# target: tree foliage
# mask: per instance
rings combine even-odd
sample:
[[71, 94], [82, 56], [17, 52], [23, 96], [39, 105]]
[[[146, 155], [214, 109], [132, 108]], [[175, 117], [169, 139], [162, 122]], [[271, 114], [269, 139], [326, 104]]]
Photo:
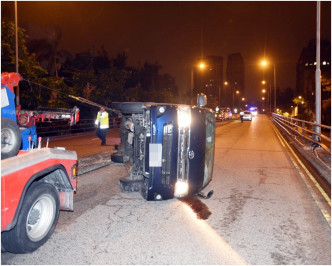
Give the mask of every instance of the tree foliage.
[[[19, 72], [24, 79], [20, 84], [20, 96], [22, 109], [34, 109], [40, 106], [63, 108], [70, 108], [81, 103], [75, 102], [67, 95], [79, 96], [109, 107], [112, 101], [143, 101], [166, 102], [179, 102], [174, 78], [168, 74], [159, 74], [162, 67], [158, 62], [152, 63], [146, 61], [137, 67], [127, 66], [127, 56], [123, 51], [111, 59], [103, 45], [98, 49], [78, 53], [73, 56], [69, 52], [56, 50], [61, 36], [61, 32], [57, 33], [58, 38], [54, 39], [54, 44], [45, 42], [45, 40], [30, 40], [26, 46], [28, 36], [23, 28], [18, 28], [19, 52]], [[1, 56], [2, 72], [15, 72], [15, 30], [14, 23], [2, 21]], [[39, 61], [45, 60], [48, 56], [52, 59], [47, 65], [47, 70], [42, 68]], [[84, 109], [92, 108], [89, 106], [79, 106]], [[86, 109], [86, 114], [91, 113]]]

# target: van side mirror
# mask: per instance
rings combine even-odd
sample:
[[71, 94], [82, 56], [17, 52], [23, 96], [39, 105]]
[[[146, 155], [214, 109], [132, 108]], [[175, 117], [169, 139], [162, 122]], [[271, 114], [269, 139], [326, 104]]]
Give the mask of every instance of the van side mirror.
[[197, 95], [197, 105], [199, 108], [203, 107], [207, 105], [207, 98], [205, 94], [201, 93]]

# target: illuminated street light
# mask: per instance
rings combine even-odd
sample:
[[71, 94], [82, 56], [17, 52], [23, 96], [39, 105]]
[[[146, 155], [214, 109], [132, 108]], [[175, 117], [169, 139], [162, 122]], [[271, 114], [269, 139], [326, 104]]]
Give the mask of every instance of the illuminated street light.
[[265, 79], [264, 81], [263, 79], [262, 84], [265, 85], [266, 83]]
[[[192, 106], [193, 104], [193, 99], [194, 83], [194, 70], [195, 66], [194, 65], [191, 69], [191, 98], [190, 100]], [[204, 62], [200, 62], [198, 66], [199, 69], [203, 70], [205, 67], [206, 66]]]
[[[232, 105], [234, 106], [232, 106], [234, 111], [236, 112], [238, 111], [235, 111], [234, 104], [234, 89], [232, 95], [233, 96], [232, 99], [233, 97], [233, 101]], [[238, 89], [237, 91], [235, 91], [236, 94], [238, 95], [240, 92]]]
[[262, 93], [266, 93], [266, 90], [264, 89], [262, 89]]
[[[276, 110], [276, 66], [274, 62], [273, 64], [273, 68], [274, 84], [274, 113]], [[261, 64], [263, 67], [267, 67], [268, 63], [266, 60], [263, 60], [261, 63]]]
[[262, 97], [263, 102], [265, 99], [265, 97]]
[[295, 111], [295, 115], [296, 117], [299, 113], [299, 106], [300, 104], [304, 105], [305, 104], [305, 100], [302, 96], [298, 96], [292, 101], [296, 104]]
[[[218, 103], [221, 107], [221, 84], [218, 82], [219, 85], [218, 86], [219, 95], [218, 99]], [[228, 82], [226, 80], [224, 83], [225, 87], [228, 86]], [[234, 110], [234, 105], [233, 108]]]

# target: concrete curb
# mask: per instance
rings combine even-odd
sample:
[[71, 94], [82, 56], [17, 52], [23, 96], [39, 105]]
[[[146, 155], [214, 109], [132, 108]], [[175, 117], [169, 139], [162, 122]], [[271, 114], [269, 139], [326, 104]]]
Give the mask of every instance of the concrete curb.
[[84, 168], [83, 169], [78, 171], [78, 175], [82, 175], [98, 169], [109, 165], [114, 163], [111, 161], [103, 163], [90, 167]]

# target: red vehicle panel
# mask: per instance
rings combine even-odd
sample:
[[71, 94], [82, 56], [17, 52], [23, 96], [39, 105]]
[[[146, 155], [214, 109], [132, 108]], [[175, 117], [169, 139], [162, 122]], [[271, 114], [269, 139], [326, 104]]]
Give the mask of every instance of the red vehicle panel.
[[[72, 175], [73, 166], [77, 165], [77, 157], [76, 152], [71, 151], [42, 148], [44, 149], [39, 149], [28, 152], [24, 152], [15, 157], [14, 157], [1, 161], [1, 231], [6, 230], [13, 220], [21, 199], [30, 184], [35, 180], [44, 176], [50, 172], [52, 172], [58, 169], [63, 169], [62, 173], [67, 173], [68, 185], [69, 183], [73, 191], [76, 191], [77, 181], [76, 176]], [[65, 204], [63, 199], [60, 194], [60, 209]]]

